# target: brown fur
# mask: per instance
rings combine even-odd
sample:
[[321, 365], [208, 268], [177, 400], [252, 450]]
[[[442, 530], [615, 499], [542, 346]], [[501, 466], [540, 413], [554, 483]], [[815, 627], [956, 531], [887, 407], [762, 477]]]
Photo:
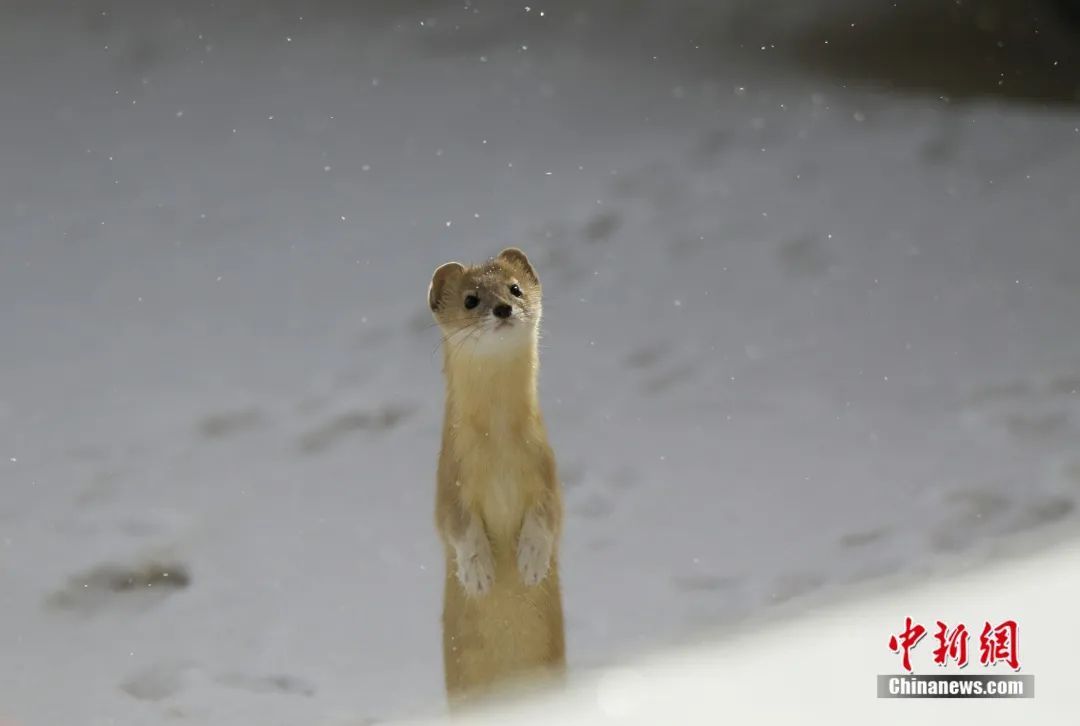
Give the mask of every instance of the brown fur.
[[[442, 622], [446, 687], [451, 703], [457, 705], [505, 685], [561, 674], [565, 666], [563, 620], [558, 570], [558, 542], [563, 512], [555, 462], [538, 404], [536, 386], [538, 364], [537, 343], [542, 293], [538, 278], [524, 254], [512, 247], [485, 264], [469, 267], [450, 262], [435, 271], [429, 291], [429, 305], [443, 332], [447, 397], [437, 477], [436, 524], [446, 549], [446, 573]], [[502, 343], [491, 310], [500, 303], [513, 305], [513, 320]], [[544, 557], [529, 555], [544, 548], [550, 544], [550, 565], [545, 574], [536, 569]], [[480, 298], [472, 310], [463, 305], [467, 294]], [[512, 284], [520, 286], [520, 298], [509, 292]], [[461, 575], [464, 565], [472, 575]], [[466, 592], [466, 580], [475, 590]]]

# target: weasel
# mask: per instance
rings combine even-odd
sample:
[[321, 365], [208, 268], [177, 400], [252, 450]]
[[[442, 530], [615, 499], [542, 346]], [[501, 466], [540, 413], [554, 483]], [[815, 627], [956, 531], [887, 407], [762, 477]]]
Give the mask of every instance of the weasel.
[[506, 684], [560, 677], [565, 667], [564, 629], [558, 567], [558, 543], [561, 530], [562, 504], [553, 451], [549, 444], [537, 397], [538, 343], [542, 285], [523, 251], [510, 247], [481, 265], [466, 266], [452, 261], [437, 267], [429, 284], [428, 304], [443, 334], [446, 391], [445, 414], [437, 472], [436, 525], [445, 549], [446, 567], [442, 621], [445, 683], [451, 706], [459, 706]]

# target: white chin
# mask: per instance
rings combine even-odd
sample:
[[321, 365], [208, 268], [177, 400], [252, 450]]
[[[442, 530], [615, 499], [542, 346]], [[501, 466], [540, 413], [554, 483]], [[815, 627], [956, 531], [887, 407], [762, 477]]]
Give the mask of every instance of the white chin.
[[510, 324], [494, 325], [487, 327], [478, 335], [474, 338], [474, 342], [469, 347], [468, 353], [477, 356], [490, 356], [510, 353], [521, 348], [529, 339], [529, 332], [528, 327], [523, 321], [516, 321]]

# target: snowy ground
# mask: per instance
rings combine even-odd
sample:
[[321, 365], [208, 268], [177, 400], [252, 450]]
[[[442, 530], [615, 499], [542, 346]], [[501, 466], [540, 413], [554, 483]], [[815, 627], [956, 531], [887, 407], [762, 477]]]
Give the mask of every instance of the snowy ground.
[[[564, 726], [677, 724], [711, 726], [718, 723], [824, 723], [839, 726], [977, 723], [1010, 726], [1019, 722], [1064, 726], [1075, 723], [1075, 647], [1071, 639], [1058, 637], [1060, 623], [1072, 620], [1080, 587], [1080, 543], [1075, 538], [1048, 546], [1058, 528], [1044, 528], [999, 544], [1009, 553], [990, 566], [957, 572], [946, 568], [930, 577], [908, 575], [873, 581], [846, 591], [843, 598], [825, 598], [809, 604], [802, 598], [797, 612], [765, 618], [756, 623], [743, 622], [704, 641], [625, 660], [589, 672], [578, 669], [570, 686], [555, 693], [514, 698], [468, 713], [471, 725], [523, 726], [557, 724]], [[898, 600], [907, 616], [931, 626], [941, 616], [952, 622], [981, 623], [992, 610], [1020, 622], [1020, 663], [1028, 701], [990, 699], [882, 701], [876, 694], [874, 674], [897, 675], [900, 657], [880, 647], [882, 634], [896, 631]], [[943, 672], [933, 661], [934, 637], [930, 634], [912, 649], [911, 659], [917, 673], [927, 678]], [[963, 673], [986, 677], [1009, 673], [1007, 664], [982, 665], [975, 653]], [[438, 717], [411, 721], [417, 725], [448, 726], [458, 720]], [[957, 676], [960, 670], [951, 662], [944, 673]]]
[[[438, 621], [442, 560], [430, 517], [441, 408], [440, 354], [423, 298], [432, 268], [449, 259], [478, 260], [513, 242], [531, 254], [546, 285], [542, 394], [569, 506], [562, 557], [571, 664], [592, 666], [878, 575], [924, 571], [944, 552], [974, 564], [1008, 534], [1074, 520], [1080, 492], [1080, 112], [1055, 79], [1031, 94], [978, 77], [971, 87], [886, 79], [837, 57], [800, 51], [851, 31], [847, 11], [784, 5], [689, 3], [653, 15], [615, 2], [524, 7], [422, 3], [399, 6], [263, 3], [167, 4], [104, 2], [12, 5], [0, 26], [0, 637], [0, 715], [21, 724], [348, 724], [442, 707]], [[1027, 54], [1026, 74], [1059, 79]]]

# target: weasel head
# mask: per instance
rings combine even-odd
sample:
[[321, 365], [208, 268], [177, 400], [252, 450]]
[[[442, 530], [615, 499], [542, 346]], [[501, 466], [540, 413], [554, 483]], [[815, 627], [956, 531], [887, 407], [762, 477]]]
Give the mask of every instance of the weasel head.
[[484, 263], [467, 267], [457, 262], [447, 262], [435, 270], [428, 291], [429, 306], [442, 331], [446, 348], [450, 355], [487, 356], [519, 352], [536, 341], [541, 314], [541, 286], [535, 271], [524, 253], [516, 248], [508, 248]]

